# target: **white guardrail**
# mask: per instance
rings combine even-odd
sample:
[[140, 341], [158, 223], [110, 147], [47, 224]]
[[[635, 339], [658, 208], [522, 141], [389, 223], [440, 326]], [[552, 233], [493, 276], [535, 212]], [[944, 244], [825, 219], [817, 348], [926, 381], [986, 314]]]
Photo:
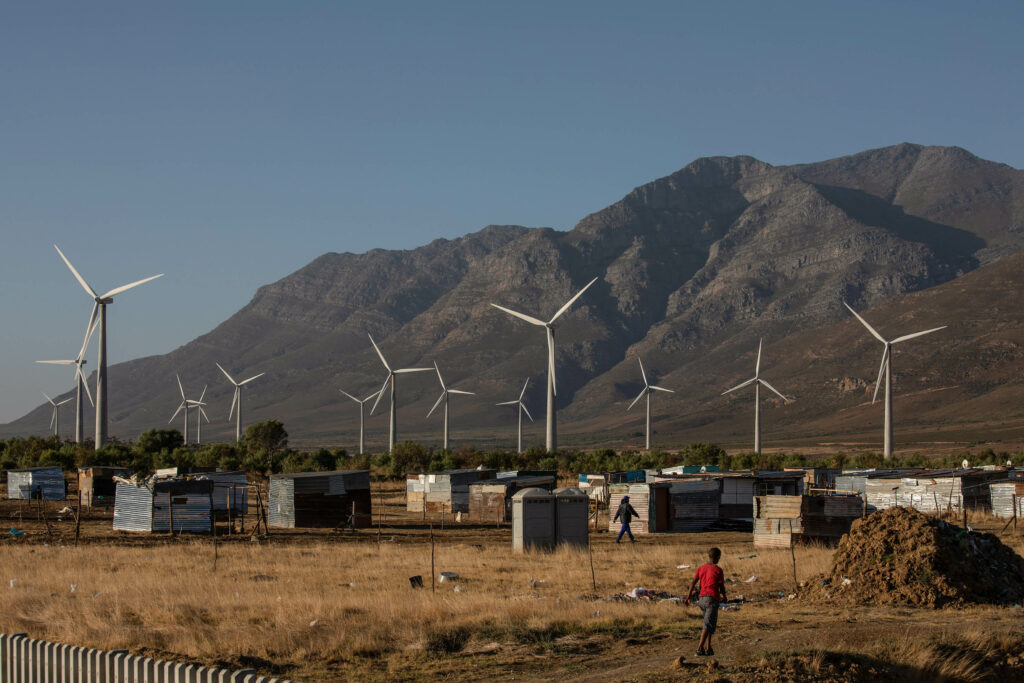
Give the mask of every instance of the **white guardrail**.
[[261, 676], [251, 669], [235, 671], [159, 660], [131, 655], [125, 650], [105, 651], [33, 639], [22, 634], [0, 634], [0, 683], [292, 683], [284, 679]]

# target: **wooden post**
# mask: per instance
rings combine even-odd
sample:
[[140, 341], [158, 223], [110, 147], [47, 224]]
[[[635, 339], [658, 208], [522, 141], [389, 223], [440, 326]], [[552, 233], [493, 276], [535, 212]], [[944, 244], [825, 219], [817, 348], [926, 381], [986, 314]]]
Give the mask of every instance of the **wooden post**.
[[214, 553], [213, 562], [213, 567], [212, 571], [216, 572], [218, 556], [218, 552], [216, 530], [216, 525], [213, 490], [211, 489], [210, 497], [211, 533]]
[[962, 517], [963, 523], [962, 525], [965, 530], [968, 528], [967, 513], [966, 507], [963, 503], [963, 499], [961, 499]]
[[235, 496], [235, 484], [230, 484], [226, 492], [226, 512], [228, 527], [228, 533], [230, 536], [233, 532], [232, 507]]
[[[258, 489], [259, 501], [264, 530], [265, 535], [269, 535], [269, 526], [267, 516], [267, 505], [262, 500], [261, 491], [262, 485]], [[267, 503], [269, 503], [269, 483], [268, 486], [268, 499]]]
[[932, 491], [936, 517], [940, 517], [940, 510], [939, 505], [937, 501], [937, 496], [935, 492], [936, 491]]
[[588, 553], [591, 572], [592, 578], [592, 588], [596, 596], [596, 574], [595, 574], [590, 536], [588, 532]]
[[431, 523], [430, 528], [431, 557], [431, 577], [432, 593], [436, 592], [435, 562], [435, 551], [433, 527]]
[[442, 502], [441, 509], [441, 528], [443, 531], [444, 527], [445, 505], [445, 504], [446, 503]]
[[81, 488], [79, 485], [78, 494], [78, 504], [76, 510], [75, 544], [77, 546], [79, 542], [80, 534], [80, 522], [82, 503], [82, 497]]
[[1018, 505], [1018, 499], [1016, 494], [1012, 494], [1013, 510], [1013, 525], [1015, 532], [1017, 527]]
[[168, 489], [168, 495], [169, 527], [169, 532], [173, 538], [174, 533], [173, 526], [173, 495], [170, 489]]
[[[797, 568], [795, 554], [795, 547], [793, 539], [792, 531], [791, 529], [790, 540], [790, 545], [792, 562], [792, 566], [794, 586], [794, 591], [795, 593], [799, 591], [799, 584], [797, 578]], [[790, 522], [791, 528], [792, 526], [792, 522]]]

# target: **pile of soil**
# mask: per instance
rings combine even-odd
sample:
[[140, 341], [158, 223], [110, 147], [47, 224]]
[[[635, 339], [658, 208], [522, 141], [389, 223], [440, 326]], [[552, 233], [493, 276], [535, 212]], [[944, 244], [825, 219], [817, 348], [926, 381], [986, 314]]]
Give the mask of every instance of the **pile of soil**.
[[1012, 604], [1024, 601], [1024, 560], [992, 534], [972, 532], [950, 523], [929, 517], [911, 508], [893, 507], [854, 522], [849, 533], [843, 536], [829, 572], [814, 579], [808, 590], [809, 596], [844, 605], [889, 604], [931, 607], [955, 606], [970, 603]]

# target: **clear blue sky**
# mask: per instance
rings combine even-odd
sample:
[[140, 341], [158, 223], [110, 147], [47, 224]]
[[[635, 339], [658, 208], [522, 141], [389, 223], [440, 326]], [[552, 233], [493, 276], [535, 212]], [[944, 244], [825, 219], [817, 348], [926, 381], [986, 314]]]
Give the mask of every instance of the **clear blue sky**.
[[0, 6], [0, 279], [3, 287], [0, 368], [0, 422], [14, 419], [42, 401], [39, 390], [56, 393], [72, 388], [70, 371], [34, 365], [35, 359], [71, 357], [78, 349], [90, 303], [52, 249], [55, 241], [97, 289], [103, 290], [162, 271], [167, 276], [124, 295], [111, 307], [110, 354], [113, 362], [167, 352], [208, 331], [247, 302], [258, 286], [277, 280], [325, 252], [414, 247], [438, 237], [456, 237], [495, 222], [566, 229], [647, 181], [673, 172], [699, 156], [749, 154], [774, 164], [814, 161], [904, 141], [965, 147], [980, 156], [1020, 167], [1024, 164], [1021, 30], [1024, 5], [1006, 2], [420, 2], [204, 2], [3, 2]]

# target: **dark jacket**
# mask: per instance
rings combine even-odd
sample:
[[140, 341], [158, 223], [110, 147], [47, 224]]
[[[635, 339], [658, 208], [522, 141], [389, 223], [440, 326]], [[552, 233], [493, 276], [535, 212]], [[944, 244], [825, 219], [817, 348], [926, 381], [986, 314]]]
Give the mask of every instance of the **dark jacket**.
[[629, 525], [633, 517], [639, 517], [639, 515], [629, 502], [628, 498], [624, 498], [620, 503], [613, 519], [613, 523], [621, 518], [622, 525]]

